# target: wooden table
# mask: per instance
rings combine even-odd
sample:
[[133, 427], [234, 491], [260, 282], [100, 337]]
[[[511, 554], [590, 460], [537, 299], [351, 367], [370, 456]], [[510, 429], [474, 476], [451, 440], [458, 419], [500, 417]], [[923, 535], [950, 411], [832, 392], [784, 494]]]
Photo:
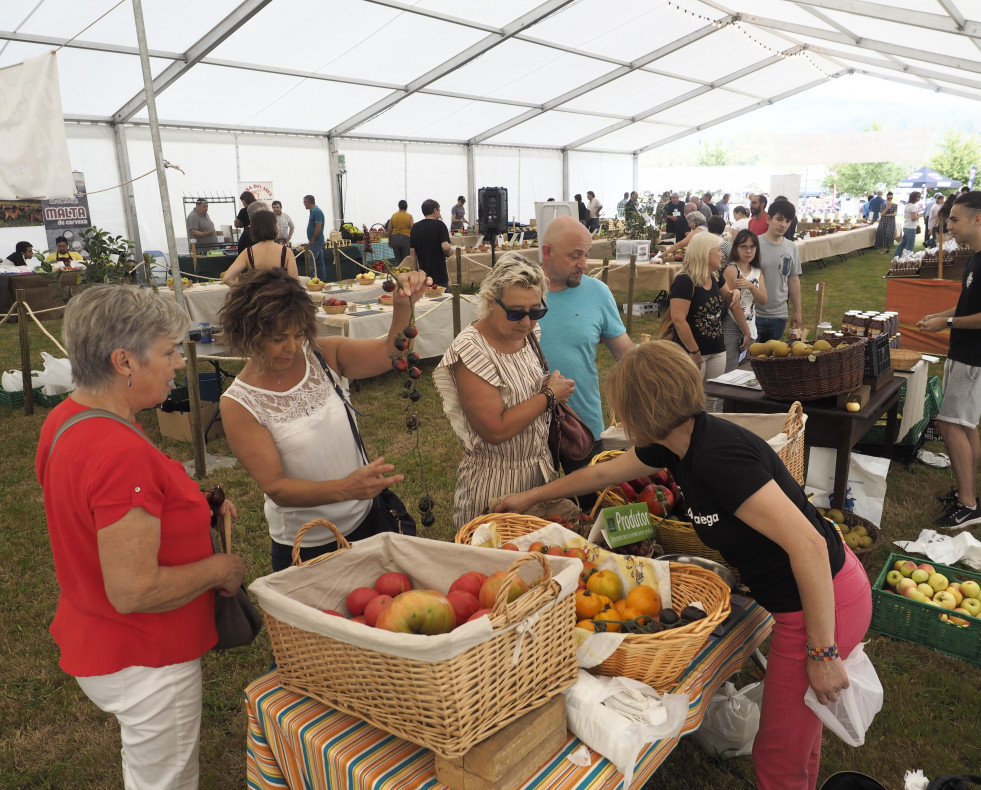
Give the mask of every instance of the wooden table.
[[[433, 752], [377, 729], [359, 719], [339, 712], [320, 702], [281, 688], [274, 670], [252, 681], [245, 691], [248, 720], [247, 745], [247, 787], [251, 790], [280, 790], [284, 788], [366, 790], [445, 790], [446, 786], [436, 781]], [[681, 735], [699, 728], [709, 700], [726, 679], [736, 672], [769, 635], [772, 620], [768, 612], [752, 601], [743, 612], [734, 608], [733, 625], [722, 638], [710, 640], [671, 691], [689, 693], [689, 712]], [[554, 756], [542, 755], [544, 765], [520, 788], [548, 790], [614, 790], [622, 785], [623, 777], [607, 759], [591, 750], [589, 767], [576, 766], [565, 758], [583, 744], [570, 734], [564, 746]], [[680, 737], [651, 743], [640, 753], [631, 788], [640, 789], [678, 744]]]
[[[895, 376], [873, 393], [868, 403], [858, 412], [850, 412], [836, 405], [833, 399], [802, 402], [803, 409], [808, 418], [805, 438], [807, 443], [814, 446], [836, 449], [836, 465], [834, 485], [834, 503], [843, 503], [846, 494], [851, 450], [883, 414], [887, 414], [885, 453], [889, 456], [896, 439], [898, 427], [897, 413], [902, 377]], [[724, 385], [709, 381], [705, 383], [706, 397], [724, 399], [724, 412], [786, 413], [789, 403], [767, 398], [762, 391], [730, 385]]]

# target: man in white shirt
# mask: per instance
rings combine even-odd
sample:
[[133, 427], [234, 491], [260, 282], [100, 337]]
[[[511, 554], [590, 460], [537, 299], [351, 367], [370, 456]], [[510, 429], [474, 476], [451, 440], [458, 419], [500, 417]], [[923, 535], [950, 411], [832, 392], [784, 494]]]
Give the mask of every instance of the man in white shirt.
[[282, 209], [282, 203], [278, 200], [274, 200], [271, 205], [273, 213], [277, 216], [277, 240], [283, 244], [289, 244], [292, 236], [295, 230], [294, 224], [289, 215], [284, 213]]
[[938, 194], [935, 199], [927, 217], [926, 224], [926, 231], [925, 246], [932, 248], [937, 246], [938, 240], [938, 230], [939, 226], [942, 221], [939, 216], [944, 204], [945, 199], [943, 194]]
[[587, 209], [589, 213], [589, 219], [587, 225], [588, 230], [592, 233], [598, 232], [600, 225], [600, 216], [603, 206], [593, 191], [587, 191], [586, 195], [588, 200]]

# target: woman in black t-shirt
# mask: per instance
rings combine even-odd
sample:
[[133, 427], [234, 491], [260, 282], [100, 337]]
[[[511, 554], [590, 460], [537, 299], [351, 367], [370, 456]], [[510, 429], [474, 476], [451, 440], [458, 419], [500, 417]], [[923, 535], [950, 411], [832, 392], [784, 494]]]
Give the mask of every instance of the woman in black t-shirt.
[[[683, 347], [701, 371], [703, 381], [725, 373], [725, 343], [722, 320], [724, 313], [739, 295], [739, 291], [732, 291], [723, 279], [721, 283], [718, 274], [722, 266], [721, 238], [714, 234], [704, 232], [695, 234], [688, 244], [684, 262], [670, 289], [670, 312], [673, 324], [672, 339]], [[716, 411], [715, 399], [711, 399], [707, 407], [709, 411]]]
[[234, 222], [235, 227], [241, 229], [237, 247], [240, 254], [252, 244], [251, 235], [249, 228], [250, 224], [250, 217], [248, 213], [248, 207], [257, 200], [255, 195], [248, 191], [243, 191], [240, 197], [243, 206], [240, 210]]
[[809, 685], [822, 703], [835, 700], [848, 681], [842, 661], [863, 638], [871, 619], [871, 591], [864, 569], [831, 523], [820, 517], [774, 451], [760, 438], [735, 424], [705, 413], [701, 374], [678, 343], [657, 341], [642, 345], [624, 355], [606, 378], [611, 409], [620, 416], [635, 447], [606, 463], [589, 466], [530, 491], [505, 497], [496, 510], [523, 512], [539, 501], [570, 497], [668, 468], [682, 489], [689, 519], [703, 543], [719, 550], [774, 619], [760, 725], [753, 749], [757, 786], [765, 790], [813, 790], [817, 782], [822, 730], [820, 720], [804, 705], [803, 696]]

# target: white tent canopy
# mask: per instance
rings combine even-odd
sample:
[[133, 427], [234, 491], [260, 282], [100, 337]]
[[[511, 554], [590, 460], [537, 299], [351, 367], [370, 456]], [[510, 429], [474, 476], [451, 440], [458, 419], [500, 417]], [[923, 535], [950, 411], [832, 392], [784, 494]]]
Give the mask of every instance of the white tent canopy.
[[[322, 208], [339, 219], [336, 152], [346, 157], [344, 216], [362, 222], [383, 221], [404, 196], [414, 209], [427, 196], [449, 203], [459, 193], [474, 199], [478, 185], [508, 186], [511, 214], [527, 220], [537, 199], [569, 197], [569, 184], [588, 184], [611, 209], [620, 193], [636, 184], [637, 158], [642, 153], [839, 78], [860, 74], [963, 98], [981, 99], [981, 3], [971, 0], [765, 0], [548, 0], [535, 7], [513, 0], [478, 3], [455, 0], [208, 0], [143, 0], [145, 25], [165, 156], [187, 175], [167, 170], [175, 214], [181, 211], [180, 196], [197, 191], [235, 193], [238, 180], [269, 180], [298, 220], [302, 194], [314, 191]], [[73, 166], [85, 172], [89, 191], [109, 187], [154, 168], [132, 4], [113, 0], [0, 0], [0, 68], [58, 47], [62, 99]], [[96, 224], [138, 231], [144, 246], [163, 246], [155, 179], [147, 178], [134, 184], [135, 214], [118, 191], [91, 196]]]

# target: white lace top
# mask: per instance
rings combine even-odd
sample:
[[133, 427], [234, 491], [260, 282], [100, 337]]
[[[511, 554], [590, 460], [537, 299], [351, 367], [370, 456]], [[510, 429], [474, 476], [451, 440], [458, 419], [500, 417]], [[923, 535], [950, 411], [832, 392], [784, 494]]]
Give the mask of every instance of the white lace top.
[[[269, 431], [279, 452], [284, 472], [289, 477], [316, 481], [341, 479], [364, 465], [342, 404], [317, 360], [308, 347], [306, 353], [306, 371], [299, 384], [285, 392], [276, 392], [255, 387], [236, 379], [223, 395], [241, 404]], [[275, 542], [291, 546], [298, 530], [305, 522], [320, 518], [332, 521], [344, 535], [352, 532], [367, 515], [372, 500], [354, 500], [315, 507], [281, 507], [265, 496], [265, 512], [271, 536]], [[303, 538], [303, 546], [318, 546], [333, 540], [333, 535], [327, 528], [319, 527], [308, 531]], [[333, 371], [346, 394], [348, 382]]]

